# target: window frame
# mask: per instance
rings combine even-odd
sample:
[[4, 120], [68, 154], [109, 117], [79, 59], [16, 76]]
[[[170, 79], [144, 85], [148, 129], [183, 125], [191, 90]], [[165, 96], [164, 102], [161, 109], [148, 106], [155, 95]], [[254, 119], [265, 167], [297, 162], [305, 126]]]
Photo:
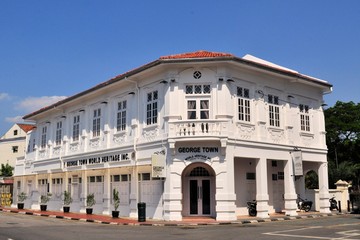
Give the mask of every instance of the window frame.
[[159, 90], [155, 89], [156, 90], [148, 91], [146, 94], [146, 108], [145, 112], [146, 126], [149, 126], [158, 124], [159, 120]]
[[[193, 97], [190, 97], [186, 98], [186, 119], [189, 120], [206, 120], [210, 119], [211, 113], [211, 104], [210, 97], [199, 96], [197, 97], [191, 96]], [[195, 108], [189, 108], [189, 102], [192, 102], [190, 101], [195, 102]], [[189, 115], [190, 112], [195, 113], [195, 118], [190, 118]], [[207, 108], [203, 108], [204, 105], [201, 103], [206, 101], [207, 103]], [[207, 118], [206, 116], [207, 114]]]
[[299, 104], [300, 123], [300, 129], [303, 133], [304, 132], [310, 133], [312, 128], [311, 129], [310, 112], [310, 106], [306, 104]]
[[[117, 100], [116, 121], [116, 132], [125, 132], [127, 127], [127, 115], [128, 103], [127, 99], [122, 99], [118, 101]], [[125, 108], [124, 106], [125, 104]]]
[[94, 138], [96, 138], [100, 137], [101, 133], [101, 129], [102, 115], [102, 108], [100, 107], [94, 107], [92, 113], [92, 132], [91, 130], [93, 139]]
[[237, 108], [238, 121], [249, 123], [251, 123], [252, 119], [252, 110], [250, 94], [250, 88], [241, 86], [236, 86]]
[[46, 148], [47, 144], [47, 128], [49, 127], [45, 126], [44, 126], [40, 129], [42, 129], [41, 134], [40, 145], [41, 149], [42, 149]]
[[19, 151], [19, 146], [12, 146], [12, 152], [14, 153], [18, 153]]
[[55, 137], [55, 144], [56, 146], [60, 146], [62, 141], [62, 137], [63, 121], [62, 122], [61, 120], [56, 122]]
[[281, 126], [280, 111], [280, 107], [279, 100], [280, 100], [279, 96], [273, 94], [269, 94], [267, 95], [268, 97], [267, 101], [268, 105], [268, 109], [269, 125], [272, 127], [280, 128]]
[[72, 119], [73, 120], [72, 123], [72, 141], [75, 142], [79, 141], [80, 139], [80, 131], [81, 115], [79, 114], [75, 114]]

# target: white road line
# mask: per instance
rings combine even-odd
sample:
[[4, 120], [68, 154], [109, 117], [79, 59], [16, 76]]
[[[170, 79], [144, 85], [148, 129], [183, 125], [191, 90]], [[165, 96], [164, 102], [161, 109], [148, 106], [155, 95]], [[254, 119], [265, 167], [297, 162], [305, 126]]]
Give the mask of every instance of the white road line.
[[334, 240], [349, 239], [347, 238], [355, 239], [351, 237], [355, 237], [360, 236], [360, 231], [358, 230], [352, 230], [337, 232], [335, 233], [343, 236], [339, 237], [328, 237], [314, 236], [310, 236], [295, 234], [291, 234], [291, 232], [298, 231], [302, 231], [312, 229], [321, 228], [325, 228], [321, 226], [314, 226], [316, 227], [311, 227], [295, 229], [279, 231], [265, 233], [263, 234], [269, 235], [286, 237], [290, 238], [294, 238], [313, 239], [319, 239]]

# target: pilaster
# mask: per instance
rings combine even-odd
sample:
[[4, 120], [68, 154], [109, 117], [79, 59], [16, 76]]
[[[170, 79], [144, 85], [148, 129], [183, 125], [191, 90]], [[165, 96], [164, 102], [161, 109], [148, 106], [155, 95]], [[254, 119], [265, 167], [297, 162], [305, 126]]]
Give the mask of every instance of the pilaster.
[[295, 186], [295, 179], [292, 159], [290, 158], [285, 162], [284, 177], [284, 192], [285, 210], [285, 214], [288, 216], [296, 216], [298, 215], [296, 211], [297, 209], [297, 202], [296, 204], [297, 196]]
[[267, 159], [265, 158], [259, 158], [261, 159], [257, 159], [256, 168], [256, 190], [257, 212], [257, 216], [261, 218], [269, 218], [269, 208], [268, 203], [269, 199], [268, 190], [268, 186]]

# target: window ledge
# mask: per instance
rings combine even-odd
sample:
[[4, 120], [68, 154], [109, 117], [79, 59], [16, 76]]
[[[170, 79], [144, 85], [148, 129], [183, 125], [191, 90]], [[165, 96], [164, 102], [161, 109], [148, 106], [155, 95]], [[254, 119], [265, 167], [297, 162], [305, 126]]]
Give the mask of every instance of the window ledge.
[[237, 121], [236, 124], [238, 126], [242, 126], [252, 128], [250, 127], [255, 127], [255, 124], [254, 124], [250, 122]]
[[96, 141], [100, 140], [100, 136], [95, 136], [97, 137], [93, 137], [89, 140], [92, 141]]
[[268, 130], [275, 132], [282, 132], [285, 130], [279, 127], [270, 126], [269, 128], [268, 126]]
[[113, 134], [115, 137], [123, 136], [126, 135], [126, 130], [121, 130], [123, 131], [118, 131]]
[[304, 131], [300, 132], [300, 136], [306, 137], [310, 137], [313, 138], [314, 136], [314, 134], [310, 132], [302, 132]]
[[145, 130], [154, 130], [158, 128], [160, 126], [158, 124], [155, 124], [151, 125], [147, 125], [142, 129]]

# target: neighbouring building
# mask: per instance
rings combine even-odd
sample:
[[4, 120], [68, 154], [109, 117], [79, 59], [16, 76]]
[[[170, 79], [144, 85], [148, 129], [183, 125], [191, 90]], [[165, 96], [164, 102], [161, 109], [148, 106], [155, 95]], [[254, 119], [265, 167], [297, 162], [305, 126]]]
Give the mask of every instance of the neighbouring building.
[[23, 124], [17, 123], [12, 126], [0, 139], [0, 164], [8, 164], [14, 168], [16, 161], [24, 158], [26, 150], [26, 137], [27, 133], [35, 128], [35, 126], [30, 124]]
[[[18, 124], [13, 125], [4, 135], [0, 137], [0, 166], [8, 164], [14, 168], [17, 160], [23, 160], [25, 155], [26, 147], [26, 134], [30, 131], [36, 127], [34, 125], [24, 124]], [[10, 206], [12, 201], [13, 183], [13, 178], [10, 176], [2, 176], [0, 171], [0, 206]]]
[[303, 196], [305, 192], [304, 174], [313, 169], [319, 175], [319, 212], [329, 212], [327, 153], [323, 108], [323, 95], [331, 92], [333, 86], [326, 81], [305, 75], [249, 55], [239, 57], [225, 53], [199, 51], [188, 53], [165, 56], [35, 112], [26, 115], [23, 119], [37, 123], [35, 128], [27, 137], [28, 150], [24, 159], [18, 159], [15, 170], [15, 192], [25, 191], [29, 196], [24, 207], [39, 209], [39, 196], [49, 191], [53, 194], [47, 209], [61, 210], [63, 190], [70, 191], [74, 200], [70, 207], [72, 212], [85, 212], [85, 201], [87, 194], [94, 193], [96, 198], [95, 213], [110, 214], [113, 209], [112, 202], [113, 188], [120, 192], [120, 216], [137, 217], [137, 203], [146, 202], [146, 218], [170, 220], [179, 220], [187, 216], [207, 216], [222, 220], [235, 220], [238, 215], [247, 215], [247, 202], [256, 199], [259, 217], [267, 218], [269, 213], [282, 212], [291, 216], [297, 215], [297, 195]]

